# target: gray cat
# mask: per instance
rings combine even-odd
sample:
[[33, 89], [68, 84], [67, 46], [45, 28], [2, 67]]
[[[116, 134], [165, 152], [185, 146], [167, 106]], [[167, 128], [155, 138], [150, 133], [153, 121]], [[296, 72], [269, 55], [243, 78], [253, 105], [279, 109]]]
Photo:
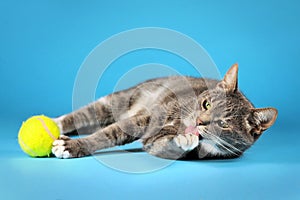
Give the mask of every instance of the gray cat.
[[179, 76], [155, 79], [147, 81], [129, 89], [117, 92], [101, 98], [95, 102], [69, 114], [54, 119], [60, 128], [62, 134], [75, 132], [91, 134], [87, 137], [72, 139], [65, 135], [61, 135], [59, 139], [54, 141], [52, 151], [57, 158], [72, 158], [81, 157], [93, 154], [95, 151], [119, 145], [123, 145], [138, 140], [142, 141], [144, 150], [152, 155], [168, 159], [181, 159], [195, 156], [199, 159], [216, 158], [230, 158], [239, 157], [247, 149], [275, 122], [278, 111], [273, 108], [266, 108], [256, 109], [238, 89], [237, 79], [238, 67], [236, 63], [228, 71], [223, 80], [219, 81], [210, 79]]

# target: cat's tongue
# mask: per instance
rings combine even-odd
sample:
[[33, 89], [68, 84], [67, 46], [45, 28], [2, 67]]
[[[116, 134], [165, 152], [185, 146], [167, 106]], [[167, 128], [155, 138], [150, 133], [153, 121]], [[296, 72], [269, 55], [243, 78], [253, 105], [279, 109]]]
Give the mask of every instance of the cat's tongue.
[[188, 126], [185, 130], [185, 134], [190, 133], [194, 134], [198, 136], [199, 136], [199, 134], [198, 130], [196, 126]]

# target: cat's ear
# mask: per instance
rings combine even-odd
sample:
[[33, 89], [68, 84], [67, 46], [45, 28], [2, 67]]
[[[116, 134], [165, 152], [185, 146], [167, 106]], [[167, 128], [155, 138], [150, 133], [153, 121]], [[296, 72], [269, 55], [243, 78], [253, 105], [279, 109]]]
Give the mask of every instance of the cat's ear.
[[222, 81], [217, 85], [227, 91], [234, 92], [238, 89], [238, 64], [234, 64], [227, 72], [224, 77]]
[[253, 115], [258, 123], [258, 127], [263, 131], [267, 129], [271, 126], [273, 125], [276, 120], [278, 113], [277, 109], [273, 108], [260, 108], [258, 109], [252, 109]]

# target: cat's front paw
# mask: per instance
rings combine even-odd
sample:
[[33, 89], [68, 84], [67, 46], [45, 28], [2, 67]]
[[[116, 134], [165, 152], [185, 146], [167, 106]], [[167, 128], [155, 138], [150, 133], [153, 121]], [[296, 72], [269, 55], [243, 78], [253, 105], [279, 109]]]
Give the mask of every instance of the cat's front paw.
[[71, 140], [72, 139], [67, 136], [61, 135], [58, 139], [53, 142], [52, 147], [52, 153], [58, 158], [71, 158], [73, 157], [71, 153], [70, 155], [69, 148], [70, 144], [66, 144], [70, 142]]
[[185, 134], [181, 134], [175, 137], [174, 140], [175, 144], [179, 147], [183, 149], [185, 151], [190, 151], [194, 149], [194, 148], [198, 146], [199, 142], [199, 137], [196, 135], [192, 133], [189, 133]]
[[61, 135], [58, 139], [53, 142], [52, 153], [58, 158], [62, 158], [64, 159], [69, 158], [73, 158], [85, 156], [90, 154], [90, 153], [83, 150], [85, 149], [79, 141], [78, 139], [72, 139], [67, 136]]

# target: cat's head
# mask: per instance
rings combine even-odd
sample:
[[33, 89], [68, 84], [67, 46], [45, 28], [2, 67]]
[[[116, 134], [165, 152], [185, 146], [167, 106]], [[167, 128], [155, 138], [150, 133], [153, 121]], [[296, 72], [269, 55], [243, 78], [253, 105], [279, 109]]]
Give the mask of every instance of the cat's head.
[[250, 102], [238, 89], [238, 65], [234, 64], [228, 71], [224, 77], [224, 79], [217, 84], [215, 88], [206, 91], [199, 96], [199, 110], [196, 121], [199, 134], [198, 156], [201, 158], [208, 157], [225, 157], [230, 158], [239, 156], [255, 142], [262, 134], [268, 128], [273, 125], [277, 117], [277, 110], [274, 108], [255, 108]]

